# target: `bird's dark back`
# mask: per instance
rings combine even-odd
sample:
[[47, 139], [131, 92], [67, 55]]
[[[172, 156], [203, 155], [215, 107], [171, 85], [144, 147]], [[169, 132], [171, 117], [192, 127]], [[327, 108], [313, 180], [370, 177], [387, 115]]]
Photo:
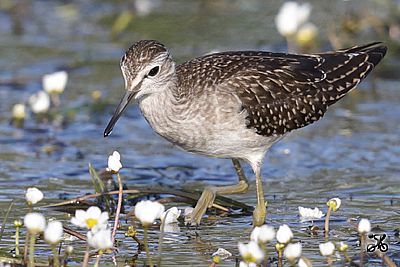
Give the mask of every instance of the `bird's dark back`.
[[248, 128], [255, 128], [258, 135], [271, 136], [281, 135], [292, 130], [303, 127], [316, 121], [322, 117], [329, 106], [336, 102], [361, 82], [381, 60], [386, 53], [387, 48], [380, 43], [372, 43], [362, 46], [354, 47], [337, 51], [311, 55], [300, 55], [254, 51], [223, 52], [209, 55], [191, 60], [177, 67], [178, 78], [185, 77], [179, 81], [182, 88], [186, 88], [179, 93], [183, 97], [187, 97], [186, 92], [193, 96], [207, 88], [216, 88], [216, 90], [229, 90], [240, 98], [243, 107], [248, 113], [246, 123]]

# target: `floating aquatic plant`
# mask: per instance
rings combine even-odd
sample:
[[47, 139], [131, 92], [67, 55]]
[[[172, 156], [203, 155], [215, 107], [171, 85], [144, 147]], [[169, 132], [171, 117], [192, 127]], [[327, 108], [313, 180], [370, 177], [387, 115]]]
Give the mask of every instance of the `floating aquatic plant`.
[[163, 212], [160, 217], [161, 221], [165, 224], [170, 224], [177, 223], [179, 218], [181, 214], [181, 209], [180, 211], [177, 207], [173, 207]]
[[34, 187], [26, 189], [25, 198], [29, 206], [33, 205], [37, 203], [43, 199], [44, 195], [40, 190], [35, 187]]
[[26, 108], [25, 104], [19, 103], [18, 103], [13, 106], [11, 111], [12, 115], [11, 121], [14, 126], [17, 127], [21, 128], [23, 126], [25, 118], [26, 118]]
[[335, 212], [340, 208], [341, 204], [341, 200], [338, 198], [332, 198], [327, 202], [328, 210], [326, 214], [325, 221], [325, 226], [324, 224], [325, 232], [325, 237], [327, 238], [329, 235], [329, 225], [330, 215], [333, 210]]
[[315, 207], [314, 209], [309, 208], [305, 208], [300, 206], [298, 208], [300, 217], [300, 221], [304, 222], [305, 221], [314, 221], [314, 220], [322, 218], [324, 215], [319, 209], [320, 208]]
[[20, 228], [21, 228], [23, 224], [21, 220], [17, 219], [18, 220], [14, 220], [15, 234], [15, 252], [16, 256], [19, 256], [20, 254], [19, 242], [20, 236]]
[[321, 255], [326, 257], [327, 259], [328, 264], [331, 265], [332, 263], [332, 257], [331, 257], [334, 253], [335, 249], [335, 245], [330, 241], [327, 242], [319, 244], [319, 247]]
[[268, 225], [263, 225], [259, 227], [256, 227], [252, 230], [250, 238], [251, 240], [256, 242], [260, 244], [265, 244], [272, 241], [275, 237], [276, 235], [275, 231], [273, 227]]
[[275, 23], [277, 30], [279, 34], [286, 38], [288, 49], [290, 53], [297, 52], [294, 46], [295, 44], [304, 50], [314, 45], [314, 41], [316, 37], [318, 32], [318, 28], [312, 23], [308, 21], [312, 10], [312, 6], [308, 3], [304, 3], [300, 4], [294, 1], [286, 1], [281, 7], [278, 12], [275, 18]]
[[50, 98], [48, 94], [44, 91], [40, 91], [30, 96], [29, 101], [30, 106], [33, 113], [37, 114], [41, 114], [45, 113], [49, 110], [50, 106]]
[[35, 260], [34, 262], [35, 256], [35, 248], [36, 238], [38, 234], [42, 233], [45, 229], [46, 225], [46, 221], [43, 215], [39, 213], [28, 213], [24, 218], [24, 224], [28, 231], [30, 239], [29, 244], [29, 266], [35, 266]]
[[293, 233], [289, 227], [289, 226], [285, 224], [280, 226], [276, 234], [277, 241], [282, 244], [287, 244], [293, 237]]
[[238, 245], [239, 251], [245, 264], [249, 265], [250, 264], [259, 264], [264, 258], [264, 252], [255, 241], [251, 241], [247, 244], [239, 242]]
[[[241, 266], [257, 266], [267, 263], [268, 258], [267, 247], [276, 239], [275, 247], [278, 253], [278, 266], [283, 266], [284, 257], [292, 267], [296, 265], [303, 267], [312, 266], [311, 261], [303, 255], [303, 246], [300, 242], [291, 243], [294, 237], [292, 231], [288, 225], [284, 224], [275, 232], [274, 228], [270, 225], [263, 225], [259, 227], [254, 227], [250, 235], [249, 243], [238, 243], [239, 251], [242, 257]], [[72, 224], [87, 230], [86, 235], [82, 235], [81, 239], [86, 239], [87, 247], [83, 261], [83, 266], [87, 266], [89, 262], [89, 249], [93, 248], [97, 250], [95, 266], [99, 266], [102, 255], [114, 247], [113, 232], [108, 223], [109, 217], [108, 212], [102, 212], [100, 208], [95, 205], [85, 210], [76, 210], [75, 215], [71, 220]], [[63, 227], [60, 221], [51, 221], [46, 224], [44, 216], [38, 213], [29, 212], [24, 219], [27, 230], [27, 237], [30, 237], [29, 248], [29, 265], [34, 266], [35, 246], [37, 235], [44, 232], [44, 240], [52, 246], [54, 259], [49, 263], [57, 267], [67, 260], [73, 251], [73, 247], [65, 247], [63, 256], [59, 255], [56, 247], [62, 239], [63, 233]], [[133, 212], [144, 228], [144, 247], [146, 251], [148, 266], [154, 266], [149, 251], [148, 229], [157, 219], [161, 219], [161, 230], [163, 234], [165, 224], [178, 224], [182, 211], [176, 207], [172, 207], [165, 212], [165, 206], [155, 201], [145, 200], [137, 203]], [[349, 246], [343, 242], [328, 241], [319, 245], [321, 255], [326, 257], [328, 264], [332, 264], [334, 254], [336, 250], [344, 254], [347, 262], [352, 263], [347, 251]], [[43, 199], [43, 194], [38, 188], [28, 188], [25, 194], [25, 198], [31, 212], [34, 205]], [[368, 219], [361, 219], [357, 226], [361, 239], [361, 254], [365, 250], [365, 236], [371, 231], [371, 225]], [[107, 169], [108, 173], [118, 173], [122, 167], [119, 153], [115, 152], [109, 157]], [[229, 252], [221, 248], [211, 255], [212, 259], [211, 266], [216, 266], [224, 259], [233, 255]], [[309, 219], [324, 216], [318, 208], [310, 209], [299, 207], [300, 216]], [[329, 223], [329, 214], [333, 211], [337, 211], [341, 204], [341, 199], [333, 198], [328, 201], [328, 211], [327, 215]], [[142, 247], [142, 241], [138, 239], [136, 229], [131, 225], [125, 235], [132, 238], [138, 243], [139, 248]], [[16, 220], [14, 224], [16, 231], [16, 254], [19, 255], [19, 230], [22, 225], [21, 221]], [[92, 196], [83, 196], [75, 200], [80, 201], [104, 194], [116, 194], [120, 191], [107, 192], [102, 190], [101, 192]], [[394, 266], [388, 256], [377, 253], [388, 266]], [[159, 240], [159, 253], [161, 253], [162, 239], [162, 233]], [[187, 216], [191, 212], [193, 208], [186, 208], [184, 212]], [[140, 190], [133, 190], [132, 192], [140, 193]], [[66, 201], [70, 204], [75, 201]], [[156, 265], [161, 266], [160, 262]]]
[[60, 242], [63, 236], [63, 227], [61, 222], [54, 220], [56, 221], [50, 221], [47, 225], [46, 229], [44, 231], [44, 235], [45, 241], [51, 245], [53, 253], [53, 263], [55, 267], [61, 266], [60, 265], [59, 257], [58, 253], [57, 246]]
[[120, 161], [121, 158], [119, 152], [115, 151], [114, 150], [113, 154], [108, 157], [108, 165], [107, 170], [110, 171], [115, 172], [113, 173], [118, 173], [119, 171], [122, 167], [122, 165]]
[[165, 209], [164, 205], [154, 201], [150, 201], [148, 200], [146, 201], [142, 201], [136, 204], [135, 209], [135, 214], [136, 218], [140, 221], [143, 226], [144, 230], [144, 244], [147, 256], [148, 262], [148, 264], [152, 267], [153, 265], [149, 249], [148, 242], [148, 229], [150, 225], [154, 223], [155, 220], [160, 218], [163, 213]]
[[59, 107], [60, 105], [60, 97], [59, 99], [60, 94], [64, 92], [67, 83], [68, 77], [68, 75], [66, 71], [60, 71], [44, 75], [42, 78], [42, 82], [43, 90], [49, 94], [53, 103], [54, 106]]
[[118, 188], [118, 198], [117, 207], [115, 215], [114, 225], [112, 233], [112, 242], [116, 241], [115, 240], [115, 237], [119, 222], [119, 218], [122, 205], [123, 189], [122, 180], [120, 175], [119, 172], [122, 167], [122, 165], [120, 161], [121, 159], [119, 152], [115, 151], [114, 150], [113, 154], [108, 157], [108, 165], [107, 170], [109, 171], [117, 174]]
[[88, 245], [94, 248], [99, 250], [98, 253], [95, 265], [93, 266], [99, 266], [100, 259], [103, 254], [105, 250], [110, 249], [113, 247], [112, 233], [108, 226], [104, 225], [100, 225], [102, 226], [94, 228], [93, 229], [87, 232], [87, 241]]
[[285, 257], [286, 258], [287, 258], [291, 265], [291, 266], [295, 266], [297, 260], [301, 255], [302, 251], [302, 247], [301, 243], [289, 243], [285, 248], [283, 253]]
[[108, 224], [108, 218], [109, 220], [108, 212], [102, 212], [99, 207], [93, 206], [89, 207], [86, 211], [82, 210], [76, 210], [75, 212], [75, 216], [71, 219], [71, 223], [77, 226], [82, 228], [86, 228], [90, 230], [94, 228], [95, 227], [101, 227]]

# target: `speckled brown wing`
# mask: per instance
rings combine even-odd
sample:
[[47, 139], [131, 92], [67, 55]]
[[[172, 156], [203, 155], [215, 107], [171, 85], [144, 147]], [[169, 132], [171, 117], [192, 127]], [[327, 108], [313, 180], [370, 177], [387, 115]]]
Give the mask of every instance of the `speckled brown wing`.
[[[294, 55], [278, 53], [258, 52], [247, 51], [243, 52], [228, 52], [211, 55], [196, 59], [190, 62], [191, 66], [184, 66], [180, 71], [185, 71], [185, 67], [189, 67], [196, 70], [191, 72], [197, 79], [189, 79], [194, 82], [200, 82], [204, 85], [215, 86], [221, 90], [228, 90], [237, 95], [241, 101], [243, 109], [248, 113], [246, 124], [248, 128], [255, 128], [257, 133], [264, 136], [272, 136], [281, 135], [292, 130], [303, 127], [316, 121], [322, 117], [329, 106], [336, 102], [357, 85], [376, 66], [386, 53], [386, 47], [378, 43], [322, 54], [310, 55]], [[188, 87], [195, 88], [201, 87], [194, 84]]]

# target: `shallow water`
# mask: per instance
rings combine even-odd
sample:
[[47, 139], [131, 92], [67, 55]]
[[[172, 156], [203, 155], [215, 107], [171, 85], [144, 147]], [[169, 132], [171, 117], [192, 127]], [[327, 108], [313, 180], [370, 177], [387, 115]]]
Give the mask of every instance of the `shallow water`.
[[[136, 106], [132, 106], [120, 120], [109, 138], [103, 140], [102, 133], [123, 91], [123, 82], [118, 65], [119, 57], [134, 40], [154, 38], [164, 42], [178, 61], [216, 50], [260, 49], [284, 51], [285, 47], [274, 28], [273, 18], [281, 2], [265, 3], [261, 1], [176, 1], [161, 1], [148, 16], [134, 15], [129, 30], [111, 37], [111, 28], [116, 15], [132, 5], [128, 1], [115, 6], [112, 2], [80, 1], [22, 1], [27, 7], [20, 16], [24, 32], [20, 35], [13, 34], [10, 12], [0, 12], [0, 181], [0, 209], [2, 218], [10, 201], [14, 199], [15, 203], [0, 246], [3, 252], [13, 249], [12, 221], [26, 214], [23, 198], [25, 188], [35, 186], [44, 191], [46, 198], [43, 204], [56, 203], [60, 197], [76, 197], [93, 191], [88, 169], [89, 161], [98, 169], [106, 167], [108, 154], [115, 150], [121, 152], [123, 165], [122, 176], [128, 187], [157, 184], [201, 190], [207, 184], [224, 185], [234, 183], [236, 176], [229, 160], [204, 158], [181, 151], [156, 135], [141, 116]], [[296, 241], [302, 241], [304, 254], [315, 262], [315, 266], [324, 265], [323, 259], [318, 252], [318, 244], [323, 241], [323, 235], [312, 236], [306, 231], [309, 224], [299, 222], [297, 206], [318, 207], [326, 213], [326, 201], [332, 197], [340, 197], [343, 201], [341, 209], [333, 214], [331, 239], [347, 241], [351, 247], [350, 253], [357, 250], [357, 234], [347, 219], [363, 217], [370, 219], [373, 225], [382, 227], [390, 237], [389, 255], [400, 263], [399, 237], [394, 234], [399, 227], [400, 188], [399, 184], [400, 162], [400, 93], [398, 80], [384, 72], [385, 66], [379, 66], [374, 80], [370, 79], [362, 83], [359, 88], [329, 110], [325, 117], [315, 124], [294, 132], [271, 148], [263, 165], [264, 188], [269, 207], [267, 222], [277, 227], [285, 222], [293, 228]], [[221, 246], [238, 256], [237, 241], [248, 241], [251, 228], [251, 216], [208, 216], [197, 230], [180, 225], [180, 231], [166, 235], [163, 248], [162, 266], [209, 266], [211, 254]], [[37, 123], [32, 118], [27, 120], [22, 130], [9, 125], [12, 104], [26, 101], [31, 94], [41, 89], [41, 75], [65, 68], [70, 73], [67, 89], [62, 98], [62, 109], [74, 115], [64, 127]], [[320, 26], [322, 43], [326, 42], [326, 30], [332, 20], [346, 9], [369, 8], [380, 14], [389, 8], [374, 1], [359, 1], [348, 3], [341, 1], [310, 1], [314, 6], [313, 21]], [[125, 239], [119, 248], [117, 260], [121, 264], [133, 257], [137, 250], [135, 243]], [[93, 112], [90, 93], [98, 89], [108, 103], [103, 111]], [[247, 194], [232, 197], [250, 205], [256, 204], [254, 183]], [[156, 252], [158, 228], [151, 230], [151, 249]], [[47, 209], [45, 215], [67, 220], [68, 215]], [[394, 54], [390, 54], [382, 64], [398, 66]], [[45, 260], [48, 252], [47, 245], [40, 245], [37, 253]], [[234, 266], [235, 256], [221, 262], [222, 266]], [[362, 37], [352, 43], [365, 42], [379, 37]], [[79, 264], [81, 250], [73, 259], [72, 264]], [[137, 262], [142, 265], [145, 256], [142, 252]], [[254, 178], [246, 165], [246, 172], [252, 182]], [[110, 257], [104, 257], [104, 264], [111, 264]], [[77, 249], [83, 248], [83, 243], [74, 243]], [[379, 265], [379, 261], [370, 260], [370, 265]], [[323, 227], [323, 221], [316, 221], [317, 226]], [[117, 237], [123, 239], [123, 230]]]

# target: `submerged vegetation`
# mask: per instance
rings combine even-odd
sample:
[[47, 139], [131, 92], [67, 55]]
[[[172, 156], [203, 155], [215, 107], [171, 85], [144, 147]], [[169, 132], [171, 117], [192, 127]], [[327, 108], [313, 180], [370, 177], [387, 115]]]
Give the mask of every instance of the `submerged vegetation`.
[[[83, 250], [80, 248], [63, 244], [66, 239], [74, 238], [81, 239], [86, 243], [82, 260], [82, 266], [87, 266], [93, 262], [94, 266], [99, 266], [104, 255], [118, 256], [118, 246], [127, 238], [132, 238], [136, 241], [139, 252], [143, 249], [146, 253], [145, 266], [161, 266], [161, 258], [155, 251], [151, 252], [149, 244], [158, 244], [158, 253], [162, 251], [164, 233], [186, 222], [190, 212], [184, 211], [185, 218], [181, 218], [182, 209], [174, 206], [166, 211], [163, 203], [168, 204], [170, 194], [167, 190], [159, 195], [158, 200], [141, 200], [145, 191], [137, 190], [123, 190], [120, 183], [118, 191], [107, 191], [102, 179], [105, 175], [116, 174], [121, 182], [119, 171], [122, 167], [120, 154], [116, 151], [108, 158], [108, 166], [100, 177], [90, 165], [90, 171], [97, 189], [103, 191], [47, 206], [36, 207], [43, 198], [43, 194], [38, 188], [27, 188], [25, 196], [28, 212], [24, 217], [23, 223], [19, 220], [14, 221], [15, 231], [15, 244], [14, 255], [0, 258], [3, 264], [26, 264], [30, 266], [42, 265], [61, 266], [67, 266], [69, 257], [74, 256], [74, 252]], [[299, 207], [299, 221], [306, 219], [312, 222], [307, 229], [311, 236], [325, 232], [325, 242], [318, 244], [320, 254], [326, 258], [326, 264], [330, 265], [338, 263], [342, 265], [364, 265], [367, 258], [381, 258], [382, 263], [392, 267], [397, 265], [379, 249], [367, 252], [367, 245], [383, 245], [375, 242], [370, 235], [383, 233], [372, 229], [370, 221], [364, 217], [352, 226], [354, 232], [358, 231], [360, 244], [356, 247], [352, 247], [341, 241], [342, 237], [332, 236], [329, 229], [329, 224], [331, 211], [337, 211], [341, 206], [341, 199], [332, 197], [327, 203], [328, 208], [325, 219], [325, 226], [322, 232], [318, 225], [324, 215], [318, 208], [314, 209]], [[287, 224], [280, 225], [277, 231], [269, 223], [252, 229], [248, 243], [238, 242], [239, 255], [236, 255], [239, 266], [267, 266], [271, 264], [297, 266], [301, 267], [319, 265], [323, 263], [314, 262], [303, 252], [306, 248], [301, 239], [295, 236]], [[79, 206], [83, 200], [92, 199], [87, 210], [75, 209], [75, 216], [65, 223], [52, 219], [47, 221], [42, 213], [51, 208], [56, 208], [61, 212], [64, 206], [68, 206], [69, 211], [74, 206]], [[143, 229], [143, 236], [139, 237], [135, 226], [129, 224], [125, 227], [119, 219], [121, 209], [127, 209], [122, 204], [122, 193], [126, 197], [132, 193], [136, 198], [133, 208], [134, 212], [126, 213], [125, 217], [138, 221]], [[35, 247], [38, 242], [45, 242], [50, 245], [52, 256], [48, 263], [37, 262], [35, 255]], [[209, 266], [216, 266], [226, 259], [235, 255], [220, 247], [216, 252], [210, 255]], [[158, 240], [149, 239], [148, 230], [159, 225]], [[111, 223], [108, 211], [102, 211], [97, 205], [106, 208], [115, 215], [114, 224]], [[118, 193], [118, 200], [117, 205], [109, 195]], [[124, 235], [116, 233], [123, 229], [127, 229]], [[82, 233], [74, 228], [84, 229], [87, 233]], [[151, 196], [158, 191], [148, 190]], [[21, 234], [20, 230], [22, 226], [27, 229]], [[21, 238], [25, 240], [22, 245], [20, 241]], [[154, 259], [158, 259], [157, 265]]]

